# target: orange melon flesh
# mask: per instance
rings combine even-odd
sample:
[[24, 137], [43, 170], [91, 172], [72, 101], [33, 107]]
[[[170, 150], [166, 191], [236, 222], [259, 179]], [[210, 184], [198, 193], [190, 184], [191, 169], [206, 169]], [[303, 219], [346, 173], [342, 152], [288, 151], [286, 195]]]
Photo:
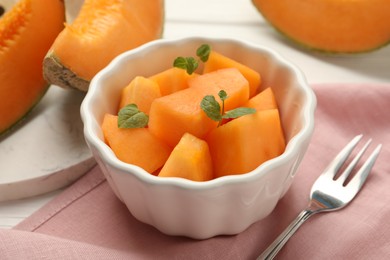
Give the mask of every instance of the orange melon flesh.
[[172, 147], [176, 146], [184, 133], [189, 133], [199, 138], [203, 138], [209, 131], [217, 126], [217, 122], [210, 120], [200, 106], [201, 101], [205, 95], [214, 95], [219, 102], [218, 93], [222, 88], [226, 91], [229, 97], [225, 102], [226, 111], [232, 108], [245, 103], [248, 99], [249, 93], [249, 87], [247, 81], [237, 69], [225, 69], [194, 77], [188, 82], [191, 87], [157, 99], [151, 105], [149, 121], [149, 128], [152, 133]]
[[161, 93], [163, 96], [188, 88], [188, 80], [193, 77], [197, 75], [198, 74], [191, 74], [191, 75], [186, 72], [186, 70], [174, 67], [173, 67], [166, 70], [156, 74], [150, 77], [150, 79], [154, 80], [160, 87]]
[[162, 33], [164, 14], [164, 9], [163, 0], [85, 0], [79, 14], [72, 24], [66, 24], [66, 28], [59, 34], [45, 60], [45, 77], [54, 84], [67, 88], [76, 88], [87, 91], [89, 82], [96, 73], [102, 69], [116, 56], [125, 51], [139, 46], [147, 42], [161, 37]]
[[157, 99], [152, 103], [149, 116], [149, 128], [152, 133], [172, 147], [176, 146], [184, 133], [188, 132], [198, 137], [203, 137], [208, 131], [216, 126], [216, 122], [212, 121], [200, 108], [200, 103], [202, 99], [206, 94], [210, 94], [209, 90], [198, 91], [189, 88]]
[[390, 42], [390, 4], [388, 0], [360, 0], [348, 1], [326, 0], [314, 1], [292, 0], [288, 1], [282, 0], [252, 0], [253, 3], [264, 17], [278, 30], [291, 39], [310, 48], [331, 52], [344, 52], [348, 53], [368, 51], [382, 46]]
[[208, 145], [205, 141], [187, 133], [185, 133], [176, 146], [173, 150], [171, 154], [162, 168], [158, 176], [161, 177], [179, 177], [184, 178], [195, 181], [205, 181], [213, 179], [213, 171], [211, 158]]
[[35, 106], [45, 93], [49, 86], [42, 76], [42, 62], [45, 55], [58, 34], [63, 29], [63, 25], [65, 18], [63, 1], [57, 0], [21, 0], [7, 13], [0, 19], [0, 119], [0, 133], [4, 133], [8, 129], [14, 125], [30, 111]]
[[120, 109], [129, 104], [135, 104], [138, 106], [139, 110], [147, 114], [149, 114], [150, 107], [152, 102], [157, 98], [161, 97], [161, 94], [159, 86], [156, 82], [150, 79], [141, 76], [137, 76], [131, 81], [129, 85], [125, 87], [122, 91], [120, 103], [119, 108]]
[[249, 99], [247, 103], [243, 106], [246, 107], [255, 108], [257, 112], [258, 111], [268, 109], [276, 109], [278, 108], [275, 96], [274, 95], [273, 90], [270, 88], [266, 88], [266, 89], [262, 91], [253, 97]]
[[209, 89], [211, 91], [208, 93], [215, 95], [217, 101], [220, 101], [217, 95], [220, 90], [225, 90], [229, 97], [225, 102], [225, 111], [230, 110], [242, 105], [249, 99], [250, 91], [248, 82], [239, 70], [235, 68], [225, 68], [207, 73], [197, 77], [191, 78], [188, 82], [189, 88], [196, 88], [200, 90], [205, 90]]
[[254, 96], [257, 93], [261, 83], [261, 77], [259, 73], [245, 65], [234, 60], [217, 52], [212, 50], [207, 61], [204, 65], [203, 73], [207, 73], [213, 71], [225, 68], [237, 68], [249, 82], [250, 90], [250, 97]]
[[123, 129], [118, 127], [117, 123], [118, 117], [114, 115], [105, 114], [102, 125], [102, 129], [105, 140], [118, 158], [120, 160], [127, 163], [139, 166], [148, 172], [152, 173], [161, 168], [169, 156], [171, 149], [166, 145], [150, 133], [148, 129], [146, 128]]
[[213, 164], [214, 176], [219, 177], [227, 175], [236, 175], [250, 172], [266, 161], [278, 156], [284, 152], [285, 147], [285, 143], [283, 131], [277, 109], [260, 110], [254, 114], [243, 116], [233, 120], [211, 131], [205, 140], [208, 142]]

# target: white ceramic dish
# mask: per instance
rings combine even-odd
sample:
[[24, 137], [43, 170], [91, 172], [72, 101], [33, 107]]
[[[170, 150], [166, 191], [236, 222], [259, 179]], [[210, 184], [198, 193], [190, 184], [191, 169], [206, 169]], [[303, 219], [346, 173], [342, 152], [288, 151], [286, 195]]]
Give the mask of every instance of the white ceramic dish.
[[[246, 229], [252, 224], [268, 215], [274, 208], [279, 200], [290, 187], [297, 169], [307, 149], [314, 127], [314, 112], [316, 104], [315, 95], [307, 84], [304, 76], [299, 69], [269, 48], [231, 39], [195, 38], [172, 40], [159, 40], [146, 44], [139, 48], [126, 52], [115, 59], [92, 80], [89, 91], [82, 104], [81, 113], [84, 124], [84, 133], [87, 143], [116, 195], [136, 218], [155, 227], [166, 234], [187, 236], [198, 239], [203, 239], [222, 234], [236, 234]], [[149, 76], [172, 66], [172, 61], [178, 56], [193, 56], [196, 48], [207, 42], [212, 48], [257, 70], [262, 75], [263, 85], [272, 87], [280, 109], [281, 118], [285, 133], [285, 137], [288, 142], [285, 152], [280, 156], [264, 163], [251, 172], [242, 175], [228, 176], [201, 183], [178, 178], [159, 178], [148, 173], [139, 167], [121, 162], [104, 142], [100, 126], [105, 112], [115, 113], [122, 88], [138, 75]]]

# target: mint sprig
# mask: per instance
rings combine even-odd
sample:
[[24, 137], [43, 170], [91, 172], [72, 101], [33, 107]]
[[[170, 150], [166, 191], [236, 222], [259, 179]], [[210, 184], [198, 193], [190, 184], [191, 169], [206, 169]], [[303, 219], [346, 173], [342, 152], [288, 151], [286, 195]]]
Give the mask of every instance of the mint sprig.
[[129, 104], [122, 108], [118, 113], [118, 127], [121, 128], [142, 128], [147, 126], [149, 119], [148, 115], [138, 109], [138, 106], [135, 104]]
[[210, 54], [211, 49], [209, 45], [207, 44], [203, 44], [197, 49], [196, 53], [197, 57], [203, 62], [207, 62], [208, 59]]
[[198, 66], [198, 62], [192, 57], [179, 57], [175, 59], [174, 62], [173, 66], [179, 68], [183, 69], [187, 71], [187, 73], [191, 75], [197, 68]]
[[206, 114], [209, 118], [213, 120], [218, 122], [219, 127], [222, 123], [222, 119], [232, 119], [240, 117], [246, 115], [255, 113], [257, 111], [253, 108], [241, 107], [230, 110], [225, 112], [224, 103], [228, 96], [225, 90], [220, 90], [218, 95], [222, 102], [222, 108], [213, 95], [206, 95], [202, 100], [200, 104], [201, 108]]
[[[199, 61], [193, 57], [184, 57], [180, 56], [175, 59], [173, 63], [173, 66], [179, 68], [184, 69], [188, 72], [187, 73], [191, 75], [197, 69], [199, 65]], [[196, 55], [199, 59], [200, 61], [205, 62], [208, 60], [211, 48], [208, 44], [202, 44], [196, 51]]]

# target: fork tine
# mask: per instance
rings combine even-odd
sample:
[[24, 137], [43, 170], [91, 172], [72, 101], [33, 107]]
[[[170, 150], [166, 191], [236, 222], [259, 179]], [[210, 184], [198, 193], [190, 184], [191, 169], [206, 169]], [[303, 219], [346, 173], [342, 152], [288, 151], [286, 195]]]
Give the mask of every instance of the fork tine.
[[339, 178], [336, 180], [342, 184], [344, 184], [344, 183], [352, 171], [355, 167], [362, 156], [367, 149], [370, 144], [372, 140], [373, 139], [369, 139], [362, 149], [360, 151], [355, 157], [349, 164], [345, 169], [342, 174], [340, 174]]
[[356, 191], [356, 194], [358, 192], [364, 183], [368, 176], [378, 156], [382, 146], [380, 143], [371, 154], [364, 164], [363, 165], [356, 174], [351, 180], [348, 184], [347, 187], [351, 188]]
[[330, 177], [330, 178], [334, 178], [337, 172], [344, 163], [351, 153], [354, 148], [355, 148], [357, 144], [361, 139], [363, 135], [357, 135], [343, 148], [331, 162], [325, 170], [324, 169], [323, 175], [326, 175]]

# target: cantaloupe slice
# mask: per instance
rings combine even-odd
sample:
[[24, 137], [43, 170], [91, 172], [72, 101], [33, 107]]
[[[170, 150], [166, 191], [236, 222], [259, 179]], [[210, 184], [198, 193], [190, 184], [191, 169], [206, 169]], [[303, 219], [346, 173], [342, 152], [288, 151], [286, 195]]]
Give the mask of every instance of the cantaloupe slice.
[[133, 129], [125, 128], [119, 128], [117, 123], [118, 117], [114, 115], [105, 114], [102, 125], [102, 129], [105, 140], [119, 159], [124, 162], [136, 165], [142, 168], [148, 172], [152, 173], [161, 168], [169, 156], [171, 150], [168, 146], [151, 134], [147, 128], [131, 128]]
[[141, 45], [147, 42], [161, 37], [162, 33], [164, 16], [164, 0], [85, 0], [79, 14], [72, 24], [67, 24], [65, 29], [60, 33], [46, 57], [44, 61], [44, 76], [50, 83], [67, 88], [74, 88], [86, 91], [89, 86], [89, 82], [95, 74], [107, 65], [114, 57], [123, 52]]
[[285, 148], [285, 143], [283, 131], [277, 108], [258, 111], [254, 114], [246, 115], [233, 120], [211, 131], [205, 140], [208, 142], [213, 164], [214, 176], [219, 177], [227, 175], [233, 175], [246, 173], [252, 171], [264, 162], [282, 154]]
[[226, 91], [229, 97], [225, 102], [226, 111], [247, 102], [249, 95], [249, 86], [247, 81], [237, 69], [231, 69], [225, 69], [194, 77], [189, 82], [190, 87], [186, 89], [155, 99], [151, 106], [149, 121], [149, 128], [152, 133], [172, 147], [176, 146], [184, 133], [189, 133], [199, 138], [203, 138], [209, 131], [217, 126], [217, 122], [210, 120], [200, 106], [202, 99], [207, 95], [214, 95], [219, 102], [218, 93], [221, 89]]
[[237, 68], [249, 82], [250, 90], [250, 97], [254, 96], [258, 92], [261, 82], [261, 77], [259, 73], [251, 68], [230, 58], [215, 51], [211, 50], [207, 62], [204, 63], [203, 73], [207, 73], [213, 71], [225, 68]]
[[388, 0], [360, 0], [348, 1], [326, 0], [313, 1], [301, 0], [252, 0], [253, 3], [264, 17], [279, 31], [291, 39], [307, 47], [328, 52], [335, 52], [350, 53], [368, 51], [381, 47], [390, 42], [390, 4]]
[[56, 37], [62, 31], [65, 18], [63, 1], [59, 0], [21, 0], [8, 12], [0, 19], [0, 110], [0, 134], [3, 133], [22, 118], [35, 106], [45, 93], [49, 86], [44, 80], [42, 74], [42, 62], [45, 55]]
[[161, 93], [163, 96], [166, 95], [174, 93], [174, 92], [188, 88], [188, 80], [193, 77], [194, 77], [198, 74], [194, 73], [190, 75], [191, 74], [188, 74], [186, 70], [175, 67], [172, 67], [157, 74], [150, 77], [150, 79], [155, 80], [153, 81], [157, 82], [160, 87]]
[[205, 181], [213, 179], [213, 171], [211, 158], [208, 145], [205, 141], [187, 133], [185, 133], [176, 146], [173, 150], [166, 162], [158, 175], [160, 177], [179, 177], [184, 178], [195, 181]]
[[153, 101], [157, 98], [162, 97], [161, 92], [158, 84], [154, 81], [150, 79], [146, 78], [142, 76], [137, 76], [131, 81], [129, 85], [125, 87], [122, 91], [120, 103], [119, 108], [120, 109], [129, 104], [136, 104], [139, 110], [147, 114], [149, 114], [150, 107]]

